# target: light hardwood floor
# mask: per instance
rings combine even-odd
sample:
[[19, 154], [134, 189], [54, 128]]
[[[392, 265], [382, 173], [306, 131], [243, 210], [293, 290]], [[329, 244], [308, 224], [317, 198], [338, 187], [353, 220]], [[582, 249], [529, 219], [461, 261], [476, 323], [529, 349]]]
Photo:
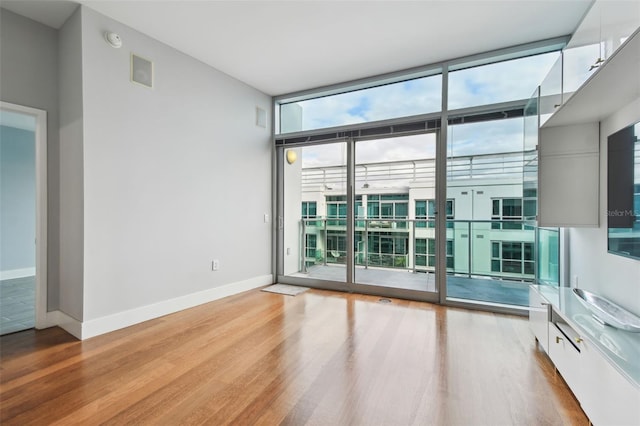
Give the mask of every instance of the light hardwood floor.
[[151, 424], [174, 425], [180, 424], [397, 425], [548, 425], [589, 424], [586, 417], [545, 354], [536, 345], [525, 318], [443, 307], [431, 304], [393, 299], [391, 304], [380, 303], [378, 297], [312, 290], [294, 297], [254, 290], [81, 342], [57, 328], [17, 333], [0, 338], [0, 425], [55, 424]]

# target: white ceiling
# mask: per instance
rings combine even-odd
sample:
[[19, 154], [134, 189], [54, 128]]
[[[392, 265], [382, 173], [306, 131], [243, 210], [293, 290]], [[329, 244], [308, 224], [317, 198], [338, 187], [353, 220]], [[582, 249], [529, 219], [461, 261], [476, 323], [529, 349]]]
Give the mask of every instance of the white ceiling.
[[[200, 60], [270, 95], [278, 95], [395, 71], [515, 45], [573, 33], [592, 0], [495, 0], [405, 1], [397, 0], [375, 1], [167, 1], [147, 0], [127, 1], [79, 0], [84, 4]], [[57, 1], [2, 0], [2, 6], [58, 29], [74, 8], [73, 2]]]

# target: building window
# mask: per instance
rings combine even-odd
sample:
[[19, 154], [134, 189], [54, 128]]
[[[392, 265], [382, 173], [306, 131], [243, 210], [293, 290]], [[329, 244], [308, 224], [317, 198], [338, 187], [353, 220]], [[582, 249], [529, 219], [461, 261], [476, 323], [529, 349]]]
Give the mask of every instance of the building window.
[[492, 214], [491, 219], [496, 222], [492, 223], [492, 229], [518, 230], [522, 230], [522, 222], [523, 218], [522, 213], [522, 198], [500, 198], [498, 199], [492, 199]]
[[368, 236], [368, 264], [374, 266], [399, 267], [407, 267], [408, 241], [406, 234], [400, 236], [390, 232], [374, 232]]
[[[346, 196], [326, 196], [327, 219], [341, 219], [339, 220], [328, 220], [326, 225], [341, 226], [346, 226], [347, 208]], [[362, 204], [362, 196], [357, 196], [354, 205], [354, 216], [359, 218], [359, 210], [361, 210]]]
[[491, 241], [492, 250], [491, 259], [491, 271], [497, 273], [504, 273], [522, 275], [527, 275], [531, 278], [534, 274], [534, 244], [530, 242]]
[[328, 231], [326, 238], [326, 258], [327, 262], [338, 263], [345, 263], [346, 255], [346, 236], [344, 231]]
[[[435, 254], [436, 248], [435, 239], [431, 238], [426, 239], [424, 238], [416, 238], [415, 245], [415, 257], [416, 266], [426, 266], [431, 268], [435, 268]], [[454, 244], [453, 240], [448, 239], [446, 242], [446, 264], [448, 270], [453, 270], [454, 266], [454, 260], [453, 251]]]
[[317, 242], [317, 238], [316, 234], [305, 234], [305, 257], [308, 258], [315, 259], [316, 255]]
[[[327, 218], [327, 225], [332, 226], [346, 226], [347, 209], [346, 196], [326, 196]], [[341, 220], [334, 220], [339, 219]]]
[[302, 202], [302, 210], [301, 214], [303, 219], [312, 219], [316, 218], [317, 214], [317, 203], [315, 202]]
[[371, 228], [382, 227], [391, 227], [393, 222], [396, 228], [406, 228], [407, 224], [406, 219], [408, 219], [408, 194], [385, 194], [381, 195], [369, 195], [367, 199], [367, 217], [370, 221], [369, 223]]
[[[415, 205], [416, 228], [435, 228], [435, 217], [436, 205], [435, 200], [431, 199], [426, 200], [416, 200]], [[446, 215], [447, 220], [454, 220], [454, 200], [449, 198], [446, 202]], [[452, 227], [453, 224], [447, 223], [447, 227]]]

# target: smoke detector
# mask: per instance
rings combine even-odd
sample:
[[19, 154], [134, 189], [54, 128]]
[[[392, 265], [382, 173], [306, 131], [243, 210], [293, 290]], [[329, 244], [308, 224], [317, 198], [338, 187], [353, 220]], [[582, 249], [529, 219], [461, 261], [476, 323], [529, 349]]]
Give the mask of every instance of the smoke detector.
[[122, 41], [121, 37], [117, 34], [112, 32], [105, 32], [104, 35], [106, 41], [111, 47], [116, 48], [120, 48], [122, 45]]

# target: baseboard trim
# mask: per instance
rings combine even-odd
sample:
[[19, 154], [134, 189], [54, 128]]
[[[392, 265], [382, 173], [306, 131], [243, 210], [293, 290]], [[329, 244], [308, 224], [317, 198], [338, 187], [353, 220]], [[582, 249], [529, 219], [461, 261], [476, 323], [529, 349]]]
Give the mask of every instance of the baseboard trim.
[[57, 325], [78, 339], [82, 341], [82, 322], [75, 319], [60, 311], [55, 311], [47, 314], [54, 314], [54, 318]]
[[10, 270], [0, 271], [0, 280], [5, 280], [21, 278], [35, 276], [36, 274], [36, 268], [35, 267], [31, 268], [26, 268]]
[[[175, 298], [150, 305], [140, 307], [80, 323], [66, 316], [73, 321], [65, 321], [65, 326], [58, 324], [63, 328], [76, 337], [83, 340], [163, 316], [186, 309], [273, 283], [273, 276], [269, 274], [260, 276], [245, 280]], [[77, 331], [77, 324], [82, 327]]]

